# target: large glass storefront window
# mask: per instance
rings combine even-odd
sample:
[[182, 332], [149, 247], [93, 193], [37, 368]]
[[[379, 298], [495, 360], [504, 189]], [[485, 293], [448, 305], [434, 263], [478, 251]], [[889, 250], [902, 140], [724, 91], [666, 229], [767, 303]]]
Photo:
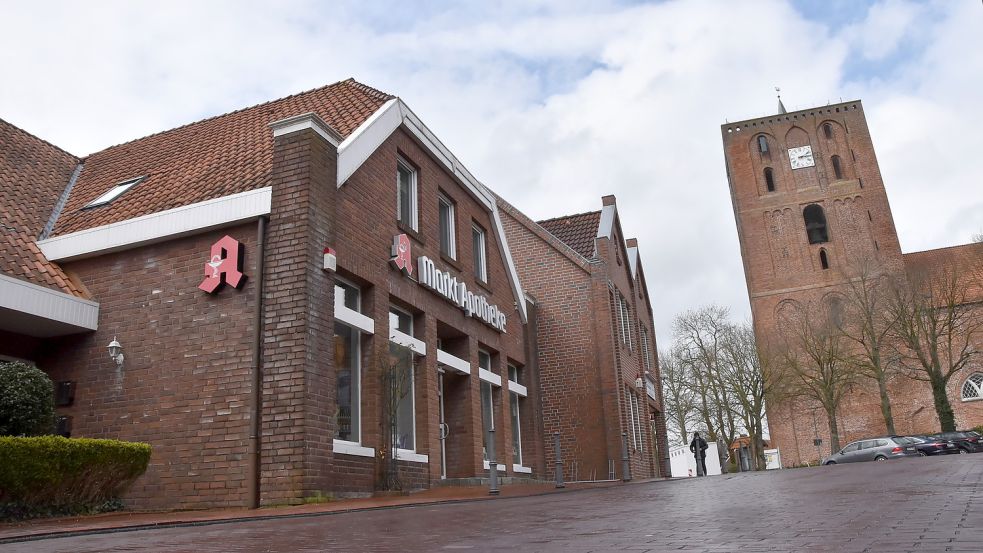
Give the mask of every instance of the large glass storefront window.
[[510, 395], [510, 405], [512, 430], [513, 464], [522, 465], [521, 432], [519, 411], [520, 405], [520, 396], [516, 393], [512, 392]]
[[494, 418], [493, 389], [491, 383], [482, 380], [480, 384], [481, 394], [482, 432], [483, 454], [484, 461], [489, 461], [488, 452], [488, 439], [489, 435], [488, 430], [494, 430]]
[[[415, 408], [413, 352], [409, 348], [390, 342], [390, 367], [391, 373], [389, 377], [390, 393], [397, 398], [394, 444], [396, 448], [415, 451]], [[391, 327], [399, 332], [408, 336], [414, 336], [413, 317], [410, 313], [391, 306], [389, 317]]]
[[360, 393], [359, 332], [351, 327], [336, 322], [334, 334], [337, 403], [336, 422], [337, 429], [336, 438], [347, 441], [360, 442], [360, 413], [359, 407]]

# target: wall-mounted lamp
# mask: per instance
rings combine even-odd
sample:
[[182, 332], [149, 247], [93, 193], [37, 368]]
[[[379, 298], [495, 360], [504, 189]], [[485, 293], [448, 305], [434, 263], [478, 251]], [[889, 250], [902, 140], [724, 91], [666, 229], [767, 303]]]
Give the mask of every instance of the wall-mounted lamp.
[[645, 388], [645, 383], [642, 377], [638, 377], [637, 379], [636, 377], [635, 384], [636, 388], [641, 389]]
[[118, 342], [116, 337], [114, 335], [114, 339], [108, 344], [109, 355], [115, 362], [119, 368], [122, 368], [124, 360], [124, 356], [122, 352], [123, 348], [121, 344]]

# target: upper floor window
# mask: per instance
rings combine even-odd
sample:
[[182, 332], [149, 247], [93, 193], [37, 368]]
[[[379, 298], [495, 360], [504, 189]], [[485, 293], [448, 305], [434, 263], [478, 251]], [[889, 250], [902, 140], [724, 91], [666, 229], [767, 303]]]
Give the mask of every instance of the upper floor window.
[[974, 372], [964, 383], [961, 390], [961, 399], [964, 401], [983, 399], [983, 372]]
[[826, 122], [823, 126], [823, 132], [826, 139], [832, 139], [833, 137], [833, 129], [831, 124]]
[[803, 214], [804, 220], [809, 242], [811, 244], [825, 243], [829, 241], [828, 234], [827, 224], [823, 208], [816, 204], [810, 204], [804, 209]]
[[118, 183], [106, 192], [84, 206], [83, 209], [101, 206], [110, 203], [131, 188], [146, 178], [142, 176]]
[[767, 190], [769, 192], [774, 192], [776, 189], [774, 178], [773, 169], [767, 166], [764, 170], [764, 174]]
[[630, 311], [627, 301], [623, 295], [618, 293], [616, 298], [620, 330], [622, 343], [626, 345], [630, 349], [632, 348], [630, 318]]
[[390, 327], [406, 335], [410, 336], [414, 336], [413, 323], [413, 316], [409, 313], [400, 309], [391, 306], [389, 315]]
[[476, 225], [472, 225], [473, 251], [474, 276], [481, 282], [487, 282], [486, 236], [485, 231]]
[[418, 230], [417, 205], [417, 171], [408, 163], [402, 159], [398, 159], [397, 164], [397, 218], [399, 222], [413, 230]]
[[832, 166], [834, 171], [835, 179], [839, 180], [843, 179], [843, 173], [842, 169], [841, 160], [838, 155], [832, 155], [831, 160]]
[[439, 222], [440, 246], [441, 253], [452, 259], [456, 259], [455, 226], [455, 211], [453, 202], [443, 196], [439, 196], [438, 200]]
[[765, 154], [769, 152], [768, 142], [764, 135], [759, 135], [757, 139], [758, 147], [760, 153]]

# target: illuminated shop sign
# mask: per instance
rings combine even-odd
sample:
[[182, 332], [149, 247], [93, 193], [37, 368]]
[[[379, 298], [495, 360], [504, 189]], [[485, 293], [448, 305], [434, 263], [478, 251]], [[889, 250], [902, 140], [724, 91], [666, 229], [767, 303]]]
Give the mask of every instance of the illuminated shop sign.
[[[462, 309], [467, 316], [476, 318], [501, 332], [506, 332], [506, 314], [496, 305], [490, 304], [485, 296], [474, 293], [467, 289], [466, 284], [448, 272], [438, 269], [434, 262], [426, 256], [419, 256], [417, 260], [417, 278], [420, 285], [429, 289]], [[407, 236], [403, 234], [395, 237], [390, 262], [397, 268], [408, 275], [412, 275], [413, 269], [411, 262], [411, 246]]]
[[204, 264], [204, 280], [199, 284], [198, 288], [208, 293], [215, 293], [224, 284], [228, 284], [234, 288], [239, 288], [244, 284], [246, 277], [242, 271], [242, 267], [244, 256], [244, 247], [240, 242], [227, 235], [212, 245], [210, 253], [209, 261]]

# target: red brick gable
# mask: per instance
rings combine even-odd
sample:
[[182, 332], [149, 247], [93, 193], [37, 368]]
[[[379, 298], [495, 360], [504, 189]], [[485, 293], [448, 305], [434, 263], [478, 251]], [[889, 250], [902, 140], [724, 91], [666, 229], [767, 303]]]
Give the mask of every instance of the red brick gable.
[[972, 243], [962, 245], [917, 252], [902, 254], [906, 271], [912, 281], [916, 281], [922, 278], [927, 278], [933, 281], [938, 281], [942, 279], [951, 278], [953, 272], [965, 286], [965, 303], [972, 303], [983, 302], [983, 243]]
[[83, 295], [79, 289], [58, 266], [48, 261], [35, 244], [78, 163], [78, 158], [0, 119], [0, 273], [22, 280], [78, 296]]
[[582, 213], [537, 222], [547, 231], [587, 259], [595, 257], [595, 245], [594, 241], [597, 236], [601, 215], [600, 211]]
[[[62, 235], [224, 196], [268, 186], [272, 167], [273, 141], [268, 123], [303, 113], [314, 112], [345, 138], [349, 135], [390, 99], [395, 98], [350, 79], [313, 90], [215, 117], [115, 146], [88, 156], [69, 200], [56, 225], [54, 235]], [[140, 176], [147, 178], [109, 204], [89, 209], [82, 208], [120, 182]]]

